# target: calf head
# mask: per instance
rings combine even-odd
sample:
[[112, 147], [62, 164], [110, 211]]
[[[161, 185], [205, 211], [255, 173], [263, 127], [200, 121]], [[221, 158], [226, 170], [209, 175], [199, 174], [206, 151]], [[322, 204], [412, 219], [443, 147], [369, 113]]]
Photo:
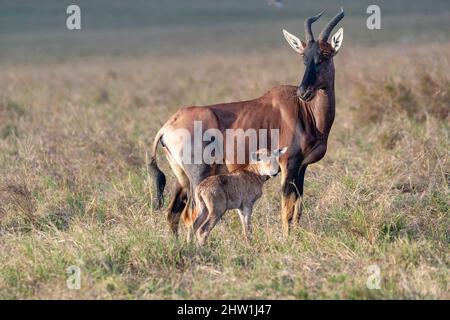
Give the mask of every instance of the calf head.
[[254, 165], [258, 173], [263, 176], [267, 176], [274, 177], [280, 172], [279, 157], [283, 155], [287, 151], [287, 147], [283, 147], [272, 152], [265, 148], [260, 149], [255, 152], [251, 153], [251, 164]]

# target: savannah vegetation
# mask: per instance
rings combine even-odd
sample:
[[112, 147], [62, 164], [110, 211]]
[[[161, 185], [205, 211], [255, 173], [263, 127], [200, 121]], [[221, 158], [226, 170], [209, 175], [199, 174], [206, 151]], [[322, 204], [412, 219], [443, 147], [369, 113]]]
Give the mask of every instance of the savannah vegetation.
[[[163, 211], [153, 210], [151, 185], [146, 167], [146, 154], [160, 125], [179, 107], [256, 98], [277, 84], [298, 84], [303, 68], [298, 56], [289, 48], [280, 31], [284, 27], [303, 39], [303, 18], [326, 9], [323, 21], [316, 22], [317, 31], [340, 7], [333, 1], [287, 1], [282, 11], [266, 6], [264, 1], [169, 1], [138, 1], [127, 7], [123, 1], [82, 1], [82, 31], [65, 31], [65, 1], [22, 2], [4, 1], [0, 8], [0, 299], [30, 299], [67, 298], [100, 299], [202, 299], [206, 298], [345, 299], [449, 299], [450, 231], [450, 127], [450, 50], [449, 29], [450, 7], [447, 1], [382, 1], [382, 31], [370, 31], [365, 28], [365, 1], [343, 1], [347, 14], [342, 23], [345, 31], [343, 45], [336, 58], [336, 117], [325, 158], [307, 169], [302, 224], [284, 239], [280, 219], [280, 178], [269, 180], [254, 211], [252, 243], [244, 241], [237, 212], [228, 212], [212, 233], [205, 248], [171, 238]], [[66, 269], [73, 264], [81, 268], [81, 290], [68, 290]], [[380, 290], [369, 290], [366, 285], [371, 264], [380, 267]], [[169, 198], [173, 176], [161, 152], [158, 162], [169, 179], [165, 199]]]

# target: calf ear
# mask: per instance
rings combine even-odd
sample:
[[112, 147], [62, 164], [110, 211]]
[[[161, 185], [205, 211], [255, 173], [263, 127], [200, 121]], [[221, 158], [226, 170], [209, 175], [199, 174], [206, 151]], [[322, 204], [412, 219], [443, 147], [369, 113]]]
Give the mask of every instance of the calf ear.
[[332, 47], [334, 50], [334, 54], [337, 54], [342, 44], [343, 40], [343, 28], [341, 27], [333, 36], [331, 42]]
[[281, 156], [287, 151], [287, 147], [283, 147], [283, 148], [278, 149], [274, 151], [273, 150], [272, 156], [276, 157], [280, 157]]
[[283, 28], [283, 33], [286, 40], [293, 49], [300, 54], [303, 54], [305, 46], [305, 44], [299, 39], [295, 36], [291, 34], [287, 31], [284, 29]]
[[253, 162], [258, 162], [259, 160], [259, 156], [257, 150], [256, 152], [252, 152], [250, 156], [250, 160]]

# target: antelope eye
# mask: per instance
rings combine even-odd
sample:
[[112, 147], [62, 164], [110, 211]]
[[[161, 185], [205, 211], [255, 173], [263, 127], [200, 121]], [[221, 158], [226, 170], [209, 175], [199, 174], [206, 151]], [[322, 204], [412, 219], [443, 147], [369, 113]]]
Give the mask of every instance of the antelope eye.
[[326, 51], [324, 51], [323, 53], [322, 51], [321, 57], [324, 59], [328, 59], [330, 57], [330, 53]]

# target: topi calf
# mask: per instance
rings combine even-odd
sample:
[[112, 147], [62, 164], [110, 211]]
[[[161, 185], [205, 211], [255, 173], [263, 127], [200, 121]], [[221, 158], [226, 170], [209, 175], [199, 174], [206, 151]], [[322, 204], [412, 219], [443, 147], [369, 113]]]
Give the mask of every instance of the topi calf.
[[227, 174], [223, 174], [209, 177], [202, 181], [195, 189], [195, 203], [198, 209], [199, 214], [193, 226], [199, 245], [204, 244], [211, 231], [221, 218], [226, 211], [232, 209], [238, 209], [239, 214], [243, 228], [244, 236], [248, 239], [251, 234], [251, 216], [254, 203], [262, 196], [262, 189], [264, 182], [270, 178], [275, 176], [280, 172], [279, 157], [286, 152], [287, 146], [271, 153], [266, 149], [261, 149], [251, 154], [251, 164], [244, 169], [239, 169]]

